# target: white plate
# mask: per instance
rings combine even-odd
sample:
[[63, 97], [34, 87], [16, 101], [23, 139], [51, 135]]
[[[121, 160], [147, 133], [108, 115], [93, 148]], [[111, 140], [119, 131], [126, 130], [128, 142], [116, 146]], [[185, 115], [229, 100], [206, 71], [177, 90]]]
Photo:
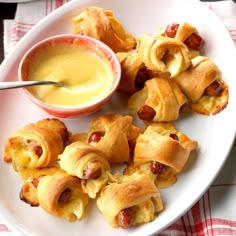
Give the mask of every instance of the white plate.
[[[183, 117], [176, 122], [176, 126], [190, 137], [199, 141], [199, 150], [197, 155], [192, 155], [185, 169], [178, 177], [177, 183], [172, 187], [161, 191], [163, 198], [165, 209], [154, 222], [127, 230], [112, 228], [94, 206], [89, 205], [84, 221], [71, 223], [48, 214], [39, 207], [33, 208], [19, 200], [19, 193], [21, 182], [10, 166], [4, 163], [1, 157], [0, 174], [0, 213], [10, 225], [11, 229], [21, 235], [47, 236], [54, 235], [60, 236], [64, 235], [109, 236], [124, 236], [129, 235], [141, 236], [150, 235], [159, 232], [175, 221], [189, 209], [201, 196], [207, 189], [219, 172], [227, 157], [234, 139], [236, 124], [236, 89], [234, 64], [236, 60], [234, 45], [228, 33], [218, 18], [198, 1], [152, 0], [130, 0], [125, 2], [116, 0], [74, 0], [60, 8], [44, 19], [23, 38], [2, 64], [0, 68], [1, 80], [16, 80], [18, 63], [24, 52], [33, 44], [46, 37], [62, 33], [70, 33], [73, 26], [71, 18], [80, 12], [80, 10], [87, 6], [95, 5], [112, 10], [117, 18], [122, 22], [126, 30], [136, 35], [147, 32], [156, 33], [159, 28], [172, 22], [181, 22], [185, 21], [195, 25], [206, 42], [206, 55], [216, 62], [223, 72], [224, 79], [229, 85], [229, 105], [225, 110], [216, 116], [208, 117], [197, 115]], [[23, 125], [49, 116], [40, 110], [28, 100], [21, 89], [0, 91], [0, 152], [3, 153], [4, 140], [13, 132]], [[130, 112], [126, 110], [124, 99], [123, 101], [118, 93], [102, 110], [93, 116], [113, 112], [125, 114]], [[73, 120], [64, 120], [69, 129], [75, 132], [86, 131], [92, 116]]]

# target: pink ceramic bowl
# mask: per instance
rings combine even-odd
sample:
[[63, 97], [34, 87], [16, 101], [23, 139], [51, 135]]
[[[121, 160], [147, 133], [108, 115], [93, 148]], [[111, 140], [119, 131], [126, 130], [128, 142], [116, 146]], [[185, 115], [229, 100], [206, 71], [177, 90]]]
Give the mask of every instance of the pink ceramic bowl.
[[[19, 65], [18, 74], [20, 81], [37, 80], [46, 80], [61, 81], [65, 84], [65, 88], [61, 88], [50, 85], [33, 86], [24, 88], [24, 90], [31, 101], [49, 114], [61, 118], [71, 118], [89, 114], [95, 112], [111, 99], [117, 88], [121, 77], [121, 70], [119, 61], [113, 51], [105, 44], [93, 38], [81, 35], [66, 34], [64, 35], [59, 35], [48, 38], [34, 45], [23, 57]], [[81, 75], [85, 76], [80, 78]]]

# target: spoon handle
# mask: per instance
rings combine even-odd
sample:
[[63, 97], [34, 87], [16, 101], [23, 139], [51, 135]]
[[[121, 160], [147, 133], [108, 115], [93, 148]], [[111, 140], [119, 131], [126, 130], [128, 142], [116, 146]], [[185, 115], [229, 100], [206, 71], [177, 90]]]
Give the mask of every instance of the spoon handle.
[[13, 81], [9, 82], [0, 82], [0, 90], [2, 90], [16, 88], [31, 86], [40, 85], [50, 85], [59, 86], [63, 86], [62, 83], [51, 81]]

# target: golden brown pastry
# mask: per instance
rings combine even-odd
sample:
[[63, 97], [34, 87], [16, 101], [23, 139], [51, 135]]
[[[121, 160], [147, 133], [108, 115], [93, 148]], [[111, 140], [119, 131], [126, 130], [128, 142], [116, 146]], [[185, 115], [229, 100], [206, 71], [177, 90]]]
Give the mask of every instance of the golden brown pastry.
[[[184, 22], [185, 23], [178, 24], [174, 23], [170, 25], [167, 26], [165, 31], [165, 35], [169, 37], [172, 37], [183, 42], [191, 35], [196, 32], [196, 27], [188, 23]], [[173, 35], [170, 35], [171, 34]]]
[[176, 174], [181, 172], [189, 158], [190, 152], [196, 149], [198, 145], [198, 141], [192, 140], [185, 134], [176, 129], [174, 125], [168, 122], [163, 123], [155, 123], [149, 124], [143, 134], [138, 137], [134, 151], [134, 165], [129, 167], [125, 169], [125, 174], [130, 174], [134, 172], [143, 173], [147, 174], [155, 183], [158, 187], [163, 188], [170, 186], [176, 182]]
[[102, 213], [106, 219], [113, 227], [117, 227], [128, 228], [133, 226], [142, 224], [150, 222], [154, 220], [157, 216], [159, 212], [163, 210], [163, 205], [161, 197], [159, 192], [156, 187], [151, 180], [147, 175], [139, 175], [135, 174], [130, 176], [124, 176], [122, 181], [118, 183], [113, 183], [105, 187], [102, 191], [97, 201], [97, 205], [99, 209]]
[[181, 72], [186, 70], [191, 64], [191, 56], [188, 47], [182, 42], [178, 40], [172, 38], [161, 36], [155, 36], [148, 34], [144, 34], [137, 38], [138, 45], [137, 46], [137, 51], [148, 69], [154, 71], [169, 72], [171, 75], [171, 77], [175, 77]]
[[121, 66], [121, 78], [118, 89], [121, 91], [131, 94], [132, 94], [143, 88], [146, 81], [154, 77], [159, 77], [170, 78], [170, 74], [167, 72], [160, 72], [148, 70], [137, 52], [132, 53], [130, 52], [120, 52], [116, 54], [120, 62]]
[[39, 206], [38, 196], [37, 189], [38, 184], [40, 181], [44, 176], [53, 175], [58, 172], [63, 171], [58, 167], [46, 167], [48, 168], [35, 169], [31, 169], [25, 168], [27, 169], [22, 169], [18, 172], [22, 178], [23, 180], [23, 184], [20, 191], [20, 199], [28, 204], [35, 207], [35, 206]]
[[5, 143], [4, 158], [5, 162], [12, 162], [14, 169], [18, 171], [23, 168], [41, 168], [46, 167], [57, 161], [58, 155], [63, 151], [64, 147], [64, 137], [58, 132], [52, 129], [45, 126], [41, 126], [34, 123], [26, 125], [18, 130], [7, 139]]
[[88, 143], [94, 146], [103, 152], [110, 163], [121, 163], [128, 162], [131, 157], [134, 145], [135, 145], [136, 139], [141, 132], [141, 129], [132, 124], [133, 119], [131, 116], [125, 115], [124, 116], [117, 114], [110, 114], [97, 117], [91, 121], [89, 130], [88, 135]]
[[184, 22], [180, 24], [176, 23], [169, 24], [164, 30], [163, 34], [162, 35], [169, 37], [174, 38], [184, 43], [189, 48], [191, 55], [192, 59], [193, 58], [200, 55], [200, 51], [201, 51], [205, 44], [204, 40], [202, 38], [199, 34], [195, 26], [192, 25], [186, 22]]
[[64, 145], [67, 143], [71, 135], [71, 133], [66, 126], [61, 120], [54, 118], [46, 118], [41, 120], [40, 120], [37, 122], [36, 123], [37, 126], [46, 128], [50, 130], [50, 129], [54, 132], [55, 132], [59, 133], [63, 141]]
[[181, 90], [178, 84], [173, 80], [162, 78], [153, 78], [147, 81], [146, 81], [143, 89], [133, 94], [128, 101], [128, 107], [132, 109], [137, 112], [139, 119], [155, 122], [162, 121], [173, 121], [178, 119], [180, 111], [183, 107], [183, 106], [187, 104], [187, 99]]
[[121, 78], [118, 89], [120, 90], [131, 94], [138, 91], [139, 89], [143, 88], [143, 86], [146, 80], [150, 79], [150, 74], [146, 68], [145, 64], [144, 63], [138, 54], [139, 53], [121, 52], [116, 54], [120, 62], [121, 66]]
[[175, 79], [180, 86], [183, 92], [184, 92], [191, 102], [190, 107], [196, 112], [207, 115], [216, 114], [223, 110], [227, 106], [228, 102], [228, 88], [227, 84], [223, 81], [222, 77], [222, 73], [218, 66], [211, 60], [207, 57], [203, 56], [199, 56], [192, 59], [192, 66], [187, 70], [178, 75]]
[[106, 158], [103, 153], [98, 149], [86, 143], [79, 141], [77, 141], [65, 147], [64, 151], [59, 157], [59, 163], [61, 168], [69, 174], [73, 176], [77, 176], [81, 181], [82, 188], [84, 192], [88, 194], [91, 198], [95, 198], [98, 192], [108, 183], [111, 169], [109, 164]]
[[69, 221], [81, 220], [84, 216], [85, 212], [85, 208], [87, 205], [89, 200], [89, 196], [83, 192], [81, 185], [80, 179], [76, 177], [70, 175], [63, 171], [64, 172], [59, 172], [53, 175], [49, 175], [42, 178], [39, 182], [37, 188], [39, 204], [44, 210], [53, 215], [67, 219]]
[[93, 6], [87, 8], [82, 12], [76, 16], [72, 19], [74, 26], [73, 33], [77, 34], [81, 34], [93, 37], [101, 41], [110, 46], [112, 50], [116, 52], [129, 51], [135, 48], [136, 44], [136, 40], [135, 37], [125, 31], [122, 25], [119, 20], [115, 18], [112, 11]]

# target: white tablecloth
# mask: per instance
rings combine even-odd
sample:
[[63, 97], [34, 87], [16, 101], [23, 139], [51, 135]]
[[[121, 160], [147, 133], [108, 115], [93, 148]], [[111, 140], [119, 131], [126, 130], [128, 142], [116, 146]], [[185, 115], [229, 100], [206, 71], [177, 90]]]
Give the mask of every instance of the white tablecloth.
[[[236, 235], [236, 145], [234, 145], [226, 163], [219, 175], [212, 185], [200, 200], [183, 216], [176, 222], [158, 235]], [[18, 4], [16, 14], [14, 20], [5, 20], [4, 25], [4, 39], [5, 55], [14, 48], [14, 45], [41, 19], [57, 8], [69, 1], [67, 0], [40, 0]], [[232, 1], [222, 1], [218, 2], [207, 2], [201, 3], [206, 5], [216, 13], [223, 22], [230, 33], [236, 45], [236, 4]], [[0, 218], [0, 236], [14, 236]], [[32, 9], [37, 9], [37, 11], [32, 11]]]

